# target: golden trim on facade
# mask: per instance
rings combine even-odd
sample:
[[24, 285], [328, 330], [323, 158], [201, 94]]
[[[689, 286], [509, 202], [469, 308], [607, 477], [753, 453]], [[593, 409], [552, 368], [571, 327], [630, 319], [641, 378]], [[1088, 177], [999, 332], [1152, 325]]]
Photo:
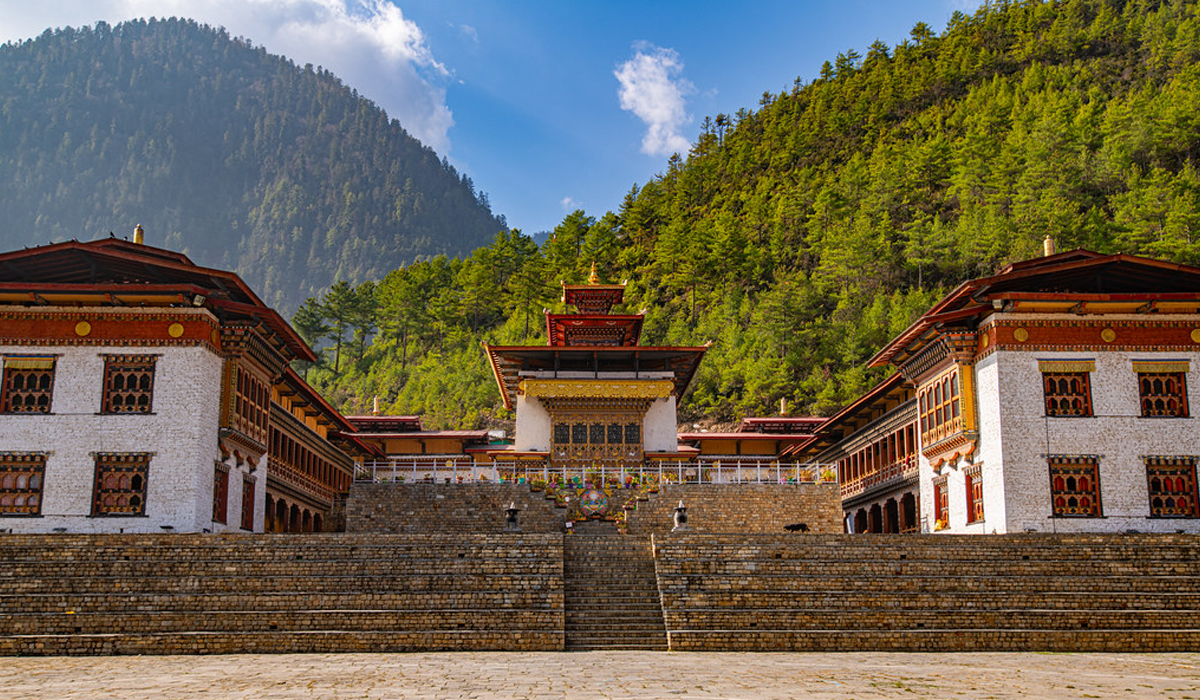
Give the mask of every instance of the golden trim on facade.
[[525, 379], [519, 383], [519, 394], [537, 398], [581, 398], [654, 399], [670, 397], [675, 384], [669, 380], [572, 380], [550, 379]]
[[1039, 372], [1046, 373], [1062, 373], [1095, 372], [1095, 360], [1089, 360], [1059, 361], [1050, 360], [1039, 360], [1038, 363]]
[[1190, 371], [1190, 362], [1186, 360], [1180, 361], [1133, 361], [1132, 364], [1133, 371], [1139, 373], [1163, 373], [1186, 372]]

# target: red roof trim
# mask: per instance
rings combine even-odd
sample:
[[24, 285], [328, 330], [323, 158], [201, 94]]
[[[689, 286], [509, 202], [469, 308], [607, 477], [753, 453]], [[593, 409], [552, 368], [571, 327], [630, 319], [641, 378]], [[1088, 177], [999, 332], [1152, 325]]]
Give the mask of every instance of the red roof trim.
[[284, 370], [284, 381], [300, 391], [308, 401], [322, 409], [325, 414], [342, 428], [344, 432], [356, 432], [353, 425], [335, 408], [330, 404], [318, 393], [294, 370], [288, 365]]

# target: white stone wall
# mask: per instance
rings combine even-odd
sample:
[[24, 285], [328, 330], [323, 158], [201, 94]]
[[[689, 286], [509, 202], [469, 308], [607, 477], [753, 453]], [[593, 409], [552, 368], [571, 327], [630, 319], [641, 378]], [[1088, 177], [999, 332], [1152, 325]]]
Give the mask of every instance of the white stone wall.
[[[550, 451], [552, 431], [552, 419], [549, 413], [538, 399], [518, 394], [515, 404], [516, 414], [513, 450], [518, 451]], [[678, 447], [675, 398], [673, 395], [663, 399], [656, 399], [649, 408], [643, 420], [643, 445], [645, 451], [659, 451], [674, 452]], [[611, 372], [603, 374], [598, 378], [627, 381], [633, 379], [653, 380], [670, 379], [674, 375], [666, 372], [643, 372], [636, 375], [632, 372]], [[596, 374], [588, 372], [560, 372], [556, 377], [564, 379], [597, 379]], [[523, 375], [538, 378], [553, 378], [554, 372], [530, 372]]]
[[[1200, 533], [1200, 519], [1150, 518], [1148, 488], [1143, 455], [1200, 455], [1200, 400], [1200, 352], [1091, 351], [1061, 352], [1003, 350], [995, 353], [1001, 391], [999, 400], [1007, 526], [1009, 533], [1027, 530], [1068, 532], [1129, 530], [1171, 532], [1180, 529]], [[1053, 518], [1047, 454], [1098, 454], [1103, 518]], [[1165, 361], [1190, 360], [1190, 371], [1187, 378], [1190, 418], [1141, 418], [1137, 376], [1132, 367], [1133, 360]], [[1091, 381], [1093, 417], [1046, 417], [1039, 360], [1095, 360]]]
[[[57, 354], [51, 415], [0, 415], [0, 451], [28, 451], [47, 452], [41, 517], [0, 517], [0, 528], [18, 532], [49, 532], [61, 527], [70, 532], [161, 532], [164, 525], [178, 531], [202, 531], [211, 527], [214, 460], [220, 458], [217, 444], [222, 358], [203, 347], [147, 346], [0, 346], [0, 355]], [[94, 468], [93, 452], [149, 452], [145, 516], [91, 517]], [[100, 415], [105, 354], [158, 354], [151, 414]], [[231, 469], [229, 501], [240, 509], [240, 475]]]
[[516, 412], [513, 449], [517, 451], [549, 451], [551, 446], [552, 428], [552, 422], [550, 414], [537, 398], [529, 397], [522, 394], [516, 397]]
[[676, 402], [674, 395], [661, 399], [656, 399], [647, 411], [643, 424], [643, 430], [644, 450], [648, 452], [674, 452], [678, 450], [678, 436]]

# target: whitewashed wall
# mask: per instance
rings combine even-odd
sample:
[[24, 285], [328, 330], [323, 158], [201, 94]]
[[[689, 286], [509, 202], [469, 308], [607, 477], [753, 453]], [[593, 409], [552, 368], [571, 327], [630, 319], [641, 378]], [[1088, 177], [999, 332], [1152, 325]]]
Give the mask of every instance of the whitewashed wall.
[[[1200, 381], [1200, 353], [1105, 351], [1044, 352], [1003, 350], [995, 353], [999, 370], [1001, 435], [1008, 532], [1028, 530], [1069, 532], [1135, 530], [1161, 532], [1187, 531], [1200, 532], [1200, 519], [1149, 518], [1149, 496], [1143, 455], [1200, 455], [1200, 424], [1198, 420]], [[1098, 454], [1103, 518], [1052, 518], [1049, 473], [1046, 458], [1048, 454]], [[1137, 376], [1132, 367], [1133, 360], [1185, 360], [1191, 363], [1187, 379], [1191, 418], [1141, 418]], [[1090, 376], [1094, 417], [1046, 417], [1039, 360], [1095, 360], [1095, 370]]]
[[[50, 532], [59, 527], [71, 532], [162, 532], [162, 526], [189, 532], [211, 529], [214, 460], [220, 459], [217, 445], [222, 358], [203, 347], [85, 346], [0, 346], [0, 355], [57, 354], [51, 415], [0, 415], [0, 451], [28, 451], [47, 452], [41, 517], [0, 517], [0, 528], [18, 532]], [[90, 517], [94, 474], [93, 452], [153, 452], [148, 468], [145, 516]], [[151, 414], [100, 415], [105, 354], [158, 354]], [[240, 512], [241, 474], [231, 469], [229, 502]], [[239, 518], [231, 518], [231, 526], [236, 527]]]

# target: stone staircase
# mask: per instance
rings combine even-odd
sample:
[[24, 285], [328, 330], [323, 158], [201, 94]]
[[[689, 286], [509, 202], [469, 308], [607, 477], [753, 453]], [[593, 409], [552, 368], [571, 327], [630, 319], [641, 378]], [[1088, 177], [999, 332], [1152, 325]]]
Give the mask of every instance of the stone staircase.
[[554, 651], [563, 648], [561, 535], [244, 535], [0, 535], [0, 655], [274, 653], [494, 650]]
[[1200, 651], [1200, 538], [1195, 535], [1065, 535], [1031, 534], [986, 536], [898, 535], [803, 535], [776, 537], [679, 535], [656, 538], [658, 574], [671, 650], [772, 651]]
[[564, 637], [565, 649], [569, 651], [600, 650], [667, 650], [667, 639], [650, 538], [573, 534], [564, 538], [564, 596], [565, 616]]

